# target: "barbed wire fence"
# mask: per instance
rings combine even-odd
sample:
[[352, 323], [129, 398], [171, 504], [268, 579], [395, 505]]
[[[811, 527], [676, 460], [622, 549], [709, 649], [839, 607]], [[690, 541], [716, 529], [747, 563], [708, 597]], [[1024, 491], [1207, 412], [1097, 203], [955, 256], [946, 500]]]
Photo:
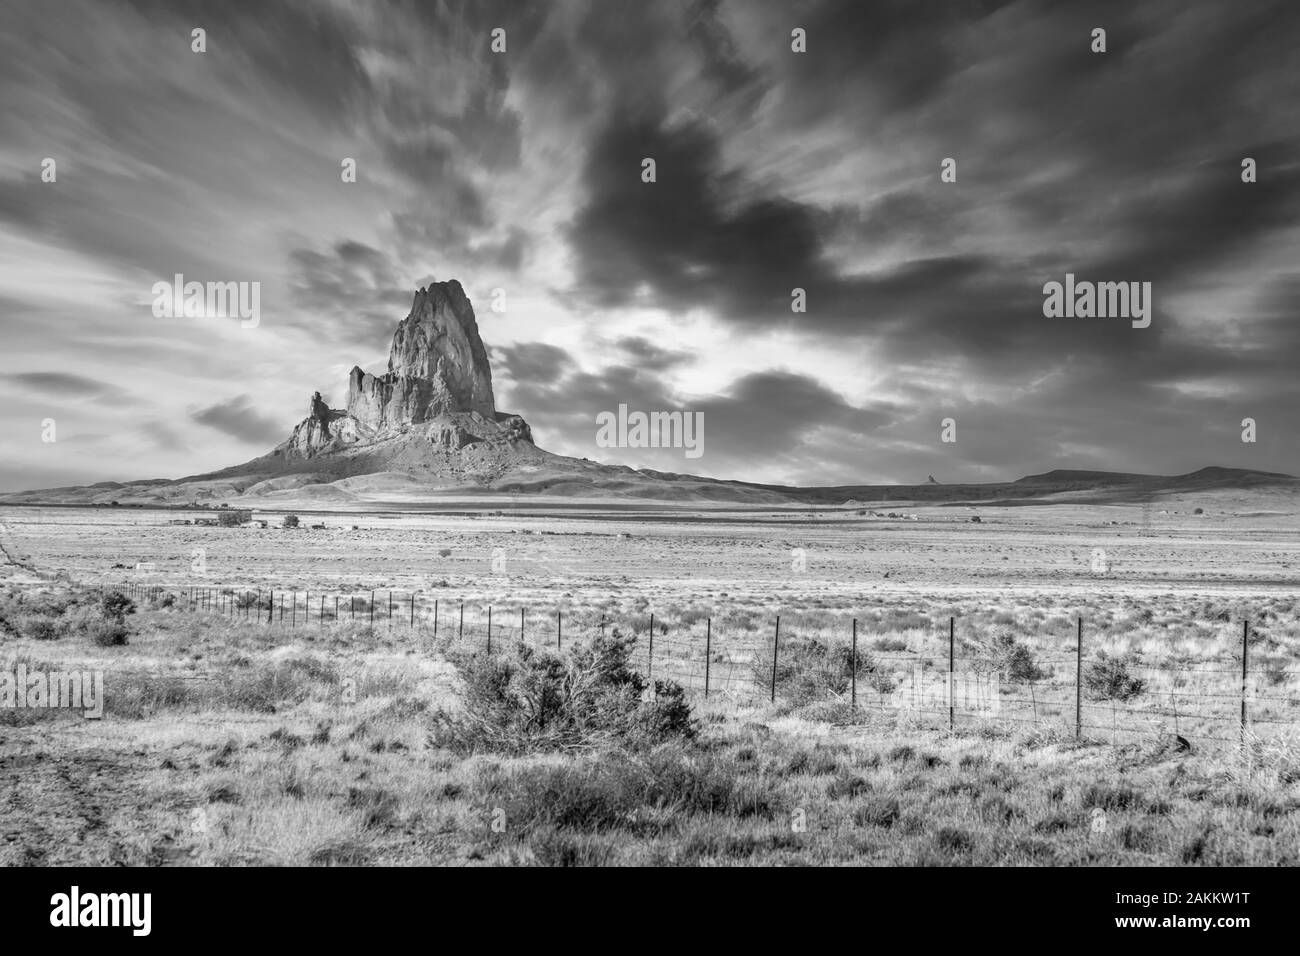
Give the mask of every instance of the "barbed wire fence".
[[855, 616], [842, 628], [806, 623], [800, 615], [774, 615], [764, 637], [753, 626], [717, 627], [712, 615], [680, 614], [672, 625], [650, 613], [613, 615], [509, 605], [375, 589], [314, 591], [205, 585], [183, 587], [130, 583], [98, 586], [100, 590], [120, 590], [137, 602], [279, 628], [365, 628], [378, 632], [406, 629], [426, 644], [490, 654], [512, 654], [519, 645], [556, 650], [599, 634], [627, 638], [634, 648], [630, 662], [653, 690], [659, 681], [673, 681], [693, 696], [748, 705], [825, 703], [839, 707], [836, 723], [851, 725], [872, 714], [906, 714], [948, 731], [983, 721], [1049, 728], [1073, 737], [1163, 735], [1210, 743], [1244, 745], [1248, 735], [1295, 732], [1300, 725], [1300, 699], [1284, 692], [1300, 669], [1270, 664], [1251, 670], [1251, 647], [1265, 639], [1247, 621], [1225, 626], [1215, 656], [1204, 661], [1154, 662], [1089, 646], [1085, 617], [1075, 618], [1073, 631], [1046, 649], [1025, 644], [1003, 626], [991, 641], [962, 633], [958, 616], [923, 619], [926, 651], [911, 653], [903, 642], [863, 630]]

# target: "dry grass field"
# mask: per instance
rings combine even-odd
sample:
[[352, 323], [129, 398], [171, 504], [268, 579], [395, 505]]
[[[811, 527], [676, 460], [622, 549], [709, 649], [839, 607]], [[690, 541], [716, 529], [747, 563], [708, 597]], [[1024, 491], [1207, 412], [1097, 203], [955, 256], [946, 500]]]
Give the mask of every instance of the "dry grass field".
[[[102, 670], [106, 710], [99, 721], [65, 710], [0, 709], [0, 861], [9, 864], [632, 864], [1292, 864], [1300, 862], [1300, 626], [1297, 515], [1259, 502], [1206, 500], [1152, 506], [893, 509], [904, 518], [872, 517], [890, 506], [794, 511], [461, 507], [454, 513], [301, 513], [301, 526], [234, 528], [176, 524], [211, 512], [2, 508], [0, 671]], [[134, 597], [118, 644], [99, 596], [120, 589]], [[1250, 622], [1249, 723], [1243, 744], [1240, 722], [1242, 621]], [[947, 683], [950, 617], [959, 701], [950, 730]], [[265, 602], [293, 593], [290, 617]], [[1078, 618], [1084, 619], [1084, 649], [1076, 658]], [[491, 606], [493, 655], [485, 653]]]

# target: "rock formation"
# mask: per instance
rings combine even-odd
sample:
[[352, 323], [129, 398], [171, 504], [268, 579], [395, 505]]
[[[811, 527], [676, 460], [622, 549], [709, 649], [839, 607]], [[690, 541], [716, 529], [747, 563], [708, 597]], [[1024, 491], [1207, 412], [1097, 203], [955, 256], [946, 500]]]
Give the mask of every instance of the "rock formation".
[[291, 437], [271, 454], [288, 459], [311, 459], [343, 453], [352, 456], [383, 445], [386, 454], [397, 455], [393, 441], [415, 442], [432, 451], [457, 452], [479, 442], [498, 448], [532, 449], [532, 432], [521, 417], [496, 411], [487, 351], [480, 336], [472, 306], [458, 281], [452, 280], [417, 290], [409, 315], [399, 323], [392, 341], [386, 374], [372, 375], [354, 366], [349, 375], [346, 409], [330, 409], [317, 391], [310, 400], [308, 417], [295, 428]]
[[418, 290], [409, 315], [399, 324], [391, 346], [387, 374], [375, 377], [354, 366], [349, 377], [348, 413], [367, 425], [380, 430], [392, 425], [419, 423], [448, 414], [476, 413], [491, 421], [496, 413], [488, 357], [480, 337], [473, 309], [459, 282], [454, 280]]

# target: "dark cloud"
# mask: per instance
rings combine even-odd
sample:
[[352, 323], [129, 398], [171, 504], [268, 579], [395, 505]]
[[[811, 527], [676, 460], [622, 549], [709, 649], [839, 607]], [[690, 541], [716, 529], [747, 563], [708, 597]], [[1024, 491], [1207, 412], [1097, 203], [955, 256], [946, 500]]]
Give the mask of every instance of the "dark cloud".
[[[791, 289], [827, 275], [818, 234], [816, 209], [781, 198], [764, 195], [723, 167], [717, 136], [701, 123], [670, 124], [664, 116], [640, 117], [616, 114], [599, 134], [590, 151], [584, 173], [588, 201], [575, 218], [570, 236], [578, 261], [577, 286], [602, 307], [630, 305], [646, 287], [655, 302], [671, 310], [702, 307], [718, 308], [727, 317], [755, 323], [784, 323], [790, 320]], [[641, 182], [642, 159], [655, 159], [657, 180], [652, 183]]]
[[19, 372], [7, 376], [10, 383], [42, 393], [45, 398], [98, 399], [110, 400], [118, 404], [135, 401], [129, 394], [117, 386], [91, 377], [61, 372]]
[[352, 240], [343, 240], [323, 251], [299, 247], [290, 251], [290, 289], [296, 303], [315, 319], [314, 329], [342, 346], [353, 345], [371, 346], [384, 340], [410, 307], [414, 287], [400, 279], [398, 267], [380, 250]]
[[685, 351], [665, 348], [642, 336], [628, 336], [618, 340], [614, 345], [633, 361], [639, 368], [650, 371], [662, 372], [697, 361], [699, 355]]
[[166, 452], [181, 454], [188, 454], [191, 450], [191, 446], [180, 433], [163, 419], [153, 418], [142, 422], [136, 431], [156, 449]]
[[[370, 85], [358, 57], [358, 37], [350, 31], [348, 21], [324, 5], [298, 0], [287, 0], [270, 6], [250, 0], [129, 0], [127, 5], [136, 9], [154, 25], [159, 35], [171, 34], [188, 50], [192, 30], [199, 26], [206, 30], [208, 55], [245, 63], [251, 68], [244, 73], [246, 92], [256, 95], [275, 90], [289, 95], [319, 119], [337, 125], [370, 94]], [[149, 58], [142, 57], [139, 63], [148, 70]]]
[[241, 394], [229, 400], [198, 409], [190, 409], [189, 416], [192, 421], [215, 429], [244, 443], [263, 446], [276, 444], [289, 436], [284, 425], [258, 414], [249, 395]]
[[574, 358], [564, 349], [544, 343], [532, 342], [491, 349], [494, 368], [516, 382], [523, 383], [536, 387], [549, 387], [561, 380], [575, 368]]

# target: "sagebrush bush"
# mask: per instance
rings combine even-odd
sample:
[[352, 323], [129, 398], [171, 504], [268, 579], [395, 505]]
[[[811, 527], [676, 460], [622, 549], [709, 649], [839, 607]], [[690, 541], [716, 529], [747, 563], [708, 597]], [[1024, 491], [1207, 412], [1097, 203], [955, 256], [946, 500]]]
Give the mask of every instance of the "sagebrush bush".
[[100, 619], [89, 624], [86, 632], [93, 643], [99, 646], [122, 646], [127, 644], [129, 639], [129, 629], [122, 621], [109, 619]]
[[[849, 693], [855, 669], [855, 659], [851, 645], [842, 643], [830, 645], [811, 638], [782, 639], [778, 648], [775, 678], [776, 691], [779, 696], [796, 704], [803, 704], [830, 696], [842, 696]], [[770, 689], [773, 681], [772, 648], [768, 648], [756, 655], [751, 665], [752, 678], [759, 687]], [[856, 658], [856, 672], [859, 678], [869, 677], [876, 672], [876, 665], [870, 655], [859, 648]]]
[[66, 631], [66, 625], [59, 619], [36, 614], [29, 614], [17, 618], [11, 621], [21, 635], [36, 640], [55, 640], [63, 636]]
[[692, 739], [698, 732], [683, 690], [673, 682], [656, 681], [654, 696], [648, 702], [641, 699], [647, 686], [644, 678], [629, 667], [631, 643], [618, 636], [596, 638], [566, 654], [519, 645], [506, 655], [473, 654], [457, 661], [465, 687], [463, 708], [454, 714], [439, 710], [431, 719], [434, 743], [464, 751], [482, 750], [515, 753], [533, 750], [582, 749], [613, 742], [636, 746], [653, 744], [674, 738]]
[[225, 703], [233, 708], [274, 714], [283, 706], [301, 703], [308, 698], [315, 687], [328, 687], [339, 684], [338, 670], [333, 664], [311, 657], [297, 657], [277, 661], [250, 674], [236, 672], [229, 677], [222, 691]]
[[4, 613], [24, 614], [33, 616], [60, 617], [79, 603], [78, 595], [72, 592], [61, 591], [57, 592], [48, 592], [24, 593], [20, 591], [10, 591], [5, 598]]
[[735, 762], [670, 744], [637, 754], [619, 751], [555, 765], [527, 766], [503, 774], [499, 769], [485, 770], [479, 782], [480, 796], [487, 805], [502, 807], [513, 828], [553, 827], [589, 833], [617, 830], [645, 833], [663, 832], [677, 827], [681, 815], [696, 815], [771, 818], [775, 811], [769, 790], [743, 778]]
[[1083, 672], [1084, 689], [1089, 699], [1127, 701], [1141, 694], [1146, 686], [1145, 680], [1132, 674], [1129, 669], [1137, 665], [1135, 655], [1109, 656], [1104, 652], [1099, 652], [1096, 660], [1085, 665]]
[[1046, 671], [1037, 664], [1030, 648], [1016, 639], [1013, 635], [1004, 633], [994, 638], [991, 651], [993, 662], [1000, 676], [1005, 680], [1016, 683], [1034, 683], [1048, 676]]
[[100, 611], [106, 619], [123, 624], [125, 616], [136, 612], [136, 604], [129, 596], [119, 591], [107, 591], [102, 594], [100, 601]]

